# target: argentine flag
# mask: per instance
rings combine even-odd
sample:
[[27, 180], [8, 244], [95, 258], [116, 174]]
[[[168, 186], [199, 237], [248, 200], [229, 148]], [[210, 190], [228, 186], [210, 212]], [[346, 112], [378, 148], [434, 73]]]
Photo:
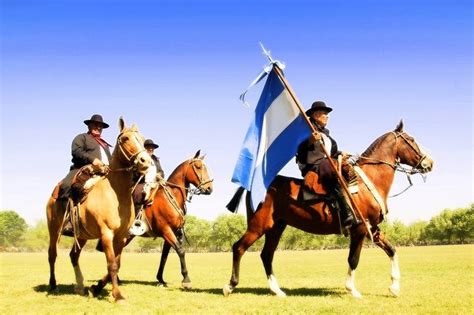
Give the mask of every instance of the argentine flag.
[[251, 193], [253, 210], [255, 211], [259, 203], [263, 201], [267, 189], [279, 172], [297, 152], [298, 145], [311, 135], [311, 130], [285, 86], [274, 69], [275, 64], [270, 72], [255, 110], [255, 115], [246, 134], [232, 177], [232, 182], [239, 184]]

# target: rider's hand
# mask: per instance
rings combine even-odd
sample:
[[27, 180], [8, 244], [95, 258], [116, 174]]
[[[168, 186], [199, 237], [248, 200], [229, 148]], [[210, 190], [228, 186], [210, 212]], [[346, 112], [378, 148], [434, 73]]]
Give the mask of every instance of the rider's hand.
[[93, 165], [96, 166], [102, 166], [103, 164], [103, 162], [97, 158], [95, 158], [92, 162]]
[[321, 140], [321, 136], [319, 132], [314, 132], [310, 138], [310, 141], [308, 142], [313, 143], [320, 141]]

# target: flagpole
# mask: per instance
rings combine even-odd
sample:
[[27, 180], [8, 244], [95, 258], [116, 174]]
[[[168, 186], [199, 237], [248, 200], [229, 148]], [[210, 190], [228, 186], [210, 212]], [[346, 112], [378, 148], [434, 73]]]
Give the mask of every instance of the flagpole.
[[[337, 176], [337, 178], [347, 196], [348, 196], [352, 206], [351, 210], [355, 216], [357, 216], [362, 219], [363, 223], [364, 223], [372, 241], [373, 241], [373, 236], [370, 229], [369, 224], [365, 220], [360, 211], [358, 207], [354, 201], [350, 192], [341, 174], [338, 172], [337, 167], [332, 159], [329, 154], [320, 138], [318, 142], [322, 150], [327, 157], [327, 161], [328, 160], [331, 167]], [[285, 86], [296, 105], [304, 118], [306, 122], [310, 127], [313, 134], [319, 134], [319, 132], [314, 126], [309, 119], [301, 105], [296, 97], [296, 95], [289, 84], [284, 77], [280, 69], [276, 63], [272, 63], [276, 73]]]

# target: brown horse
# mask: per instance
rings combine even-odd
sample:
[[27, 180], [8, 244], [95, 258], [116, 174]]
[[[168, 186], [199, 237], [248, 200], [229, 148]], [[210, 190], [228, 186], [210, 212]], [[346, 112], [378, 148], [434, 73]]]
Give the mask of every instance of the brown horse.
[[[76, 233], [77, 240], [70, 252], [70, 256], [76, 279], [75, 292], [84, 294], [84, 279], [78, 262], [81, 251], [87, 240], [100, 238], [106, 256], [108, 273], [106, 277], [111, 279], [113, 287], [112, 294], [117, 302], [124, 299], [118, 287], [117, 276], [119, 268], [119, 259], [127, 236], [128, 230], [133, 220], [133, 215], [131, 191], [132, 187], [132, 177], [134, 169], [140, 173], [144, 174], [151, 164], [151, 158], [146, 152], [143, 145], [144, 141], [136, 126], [126, 127], [124, 120], [120, 117], [119, 122], [120, 133], [109, 165], [110, 170], [107, 176], [96, 183], [85, 200], [80, 204], [79, 213], [80, 220], [79, 229]], [[60, 202], [58, 202], [51, 196], [47, 204], [47, 217], [50, 240], [48, 255], [50, 267], [50, 290], [54, 290], [56, 286], [55, 272], [54, 267], [57, 255], [57, 244], [63, 223], [65, 210]]]
[[[186, 211], [185, 203], [188, 198], [188, 194], [203, 194], [207, 195], [211, 194], [213, 189], [212, 180], [209, 175], [207, 167], [200, 155], [200, 151], [197, 151], [194, 157], [185, 161], [176, 167], [176, 168], [169, 177], [166, 183], [161, 183], [152, 204], [144, 209], [146, 219], [150, 225], [150, 230], [141, 237], [163, 237], [165, 241], [163, 247], [160, 264], [157, 274], [158, 285], [166, 286], [166, 282], [163, 279], [163, 273], [167, 258], [171, 247], [176, 251], [179, 257], [181, 266], [181, 271], [183, 278], [182, 283], [182, 287], [188, 289], [192, 287], [188, 274], [185, 259], [185, 251], [182, 245], [183, 232], [177, 233], [184, 226]], [[190, 188], [190, 184], [197, 188]]]
[[[340, 226], [337, 216], [328, 211], [329, 205], [325, 202], [313, 203], [301, 202], [297, 200], [300, 189], [303, 183], [301, 179], [277, 176], [268, 189], [264, 200], [258, 207], [254, 215], [249, 209], [249, 192], [247, 197], [248, 226], [246, 232], [233, 246], [233, 265], [230, 283], [224, 286], [223, 292], [226, 297], [232, 292], [239, 282], [239, 273], [241, 257], [250, 246], [263, 235], [265, 235], [265, 243], [260, 255], [265, 269], [271, 292], [279, 296], [285, 296], [285, 293], [281, 290], [273, 273], [272, 266], [273, 256], [283, 232], [287, 225], [315, 234], [340, 234]], [[395, 175], [395, 170], [402, 169], [399, 164], [405, 164], [413, 167], [410, 173], [425, 173], [431, 171], [434, 162], [430, 156], [424, 152], [414, 139], [403, 130], [403, 124], [401, 121], [394, 131], [386, 133], [373, 142], [358, 161], [358, 165], [370, 180], [378, 193], [380, 202], [378, 203], [365, 184], [359, 179], [359, 192], [352, 195], [364, 219], [368, 220], [376, 244], [385, 251], [392, 261], [392, 283], [389, 289], [393, 295], [398, 296], [400, 289], [399, 283], [400, 275], [397, 256], [394, 248], [379, 230], [378, 225], [383, 219], [382, 208], [386, 206], [387, 197]], [[354, 279], [364, 239], [369, 235], [365, 225], [361, 224], [350, 229], [350, 250], [348, 259], [349, 267], [346, 283], [346, 289], [356, 297], [362, 297], [355, 287]]]

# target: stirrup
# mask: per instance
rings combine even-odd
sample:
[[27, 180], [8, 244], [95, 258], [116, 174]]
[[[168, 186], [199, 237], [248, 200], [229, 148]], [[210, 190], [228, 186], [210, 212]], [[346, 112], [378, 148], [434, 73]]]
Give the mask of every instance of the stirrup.
[[144, 221], [137, 219], [135, 219], [131, 226], [129, 230], [130, 234], [137, 236], [140, 236], [144, 234], [148, 231], [148, 225]]
[[61, 234], [65, 236], [74, 237], [74, 232], [72, 224], [69, 219], [68, 219], [64, 225], [62, 230], [61, 233]]

